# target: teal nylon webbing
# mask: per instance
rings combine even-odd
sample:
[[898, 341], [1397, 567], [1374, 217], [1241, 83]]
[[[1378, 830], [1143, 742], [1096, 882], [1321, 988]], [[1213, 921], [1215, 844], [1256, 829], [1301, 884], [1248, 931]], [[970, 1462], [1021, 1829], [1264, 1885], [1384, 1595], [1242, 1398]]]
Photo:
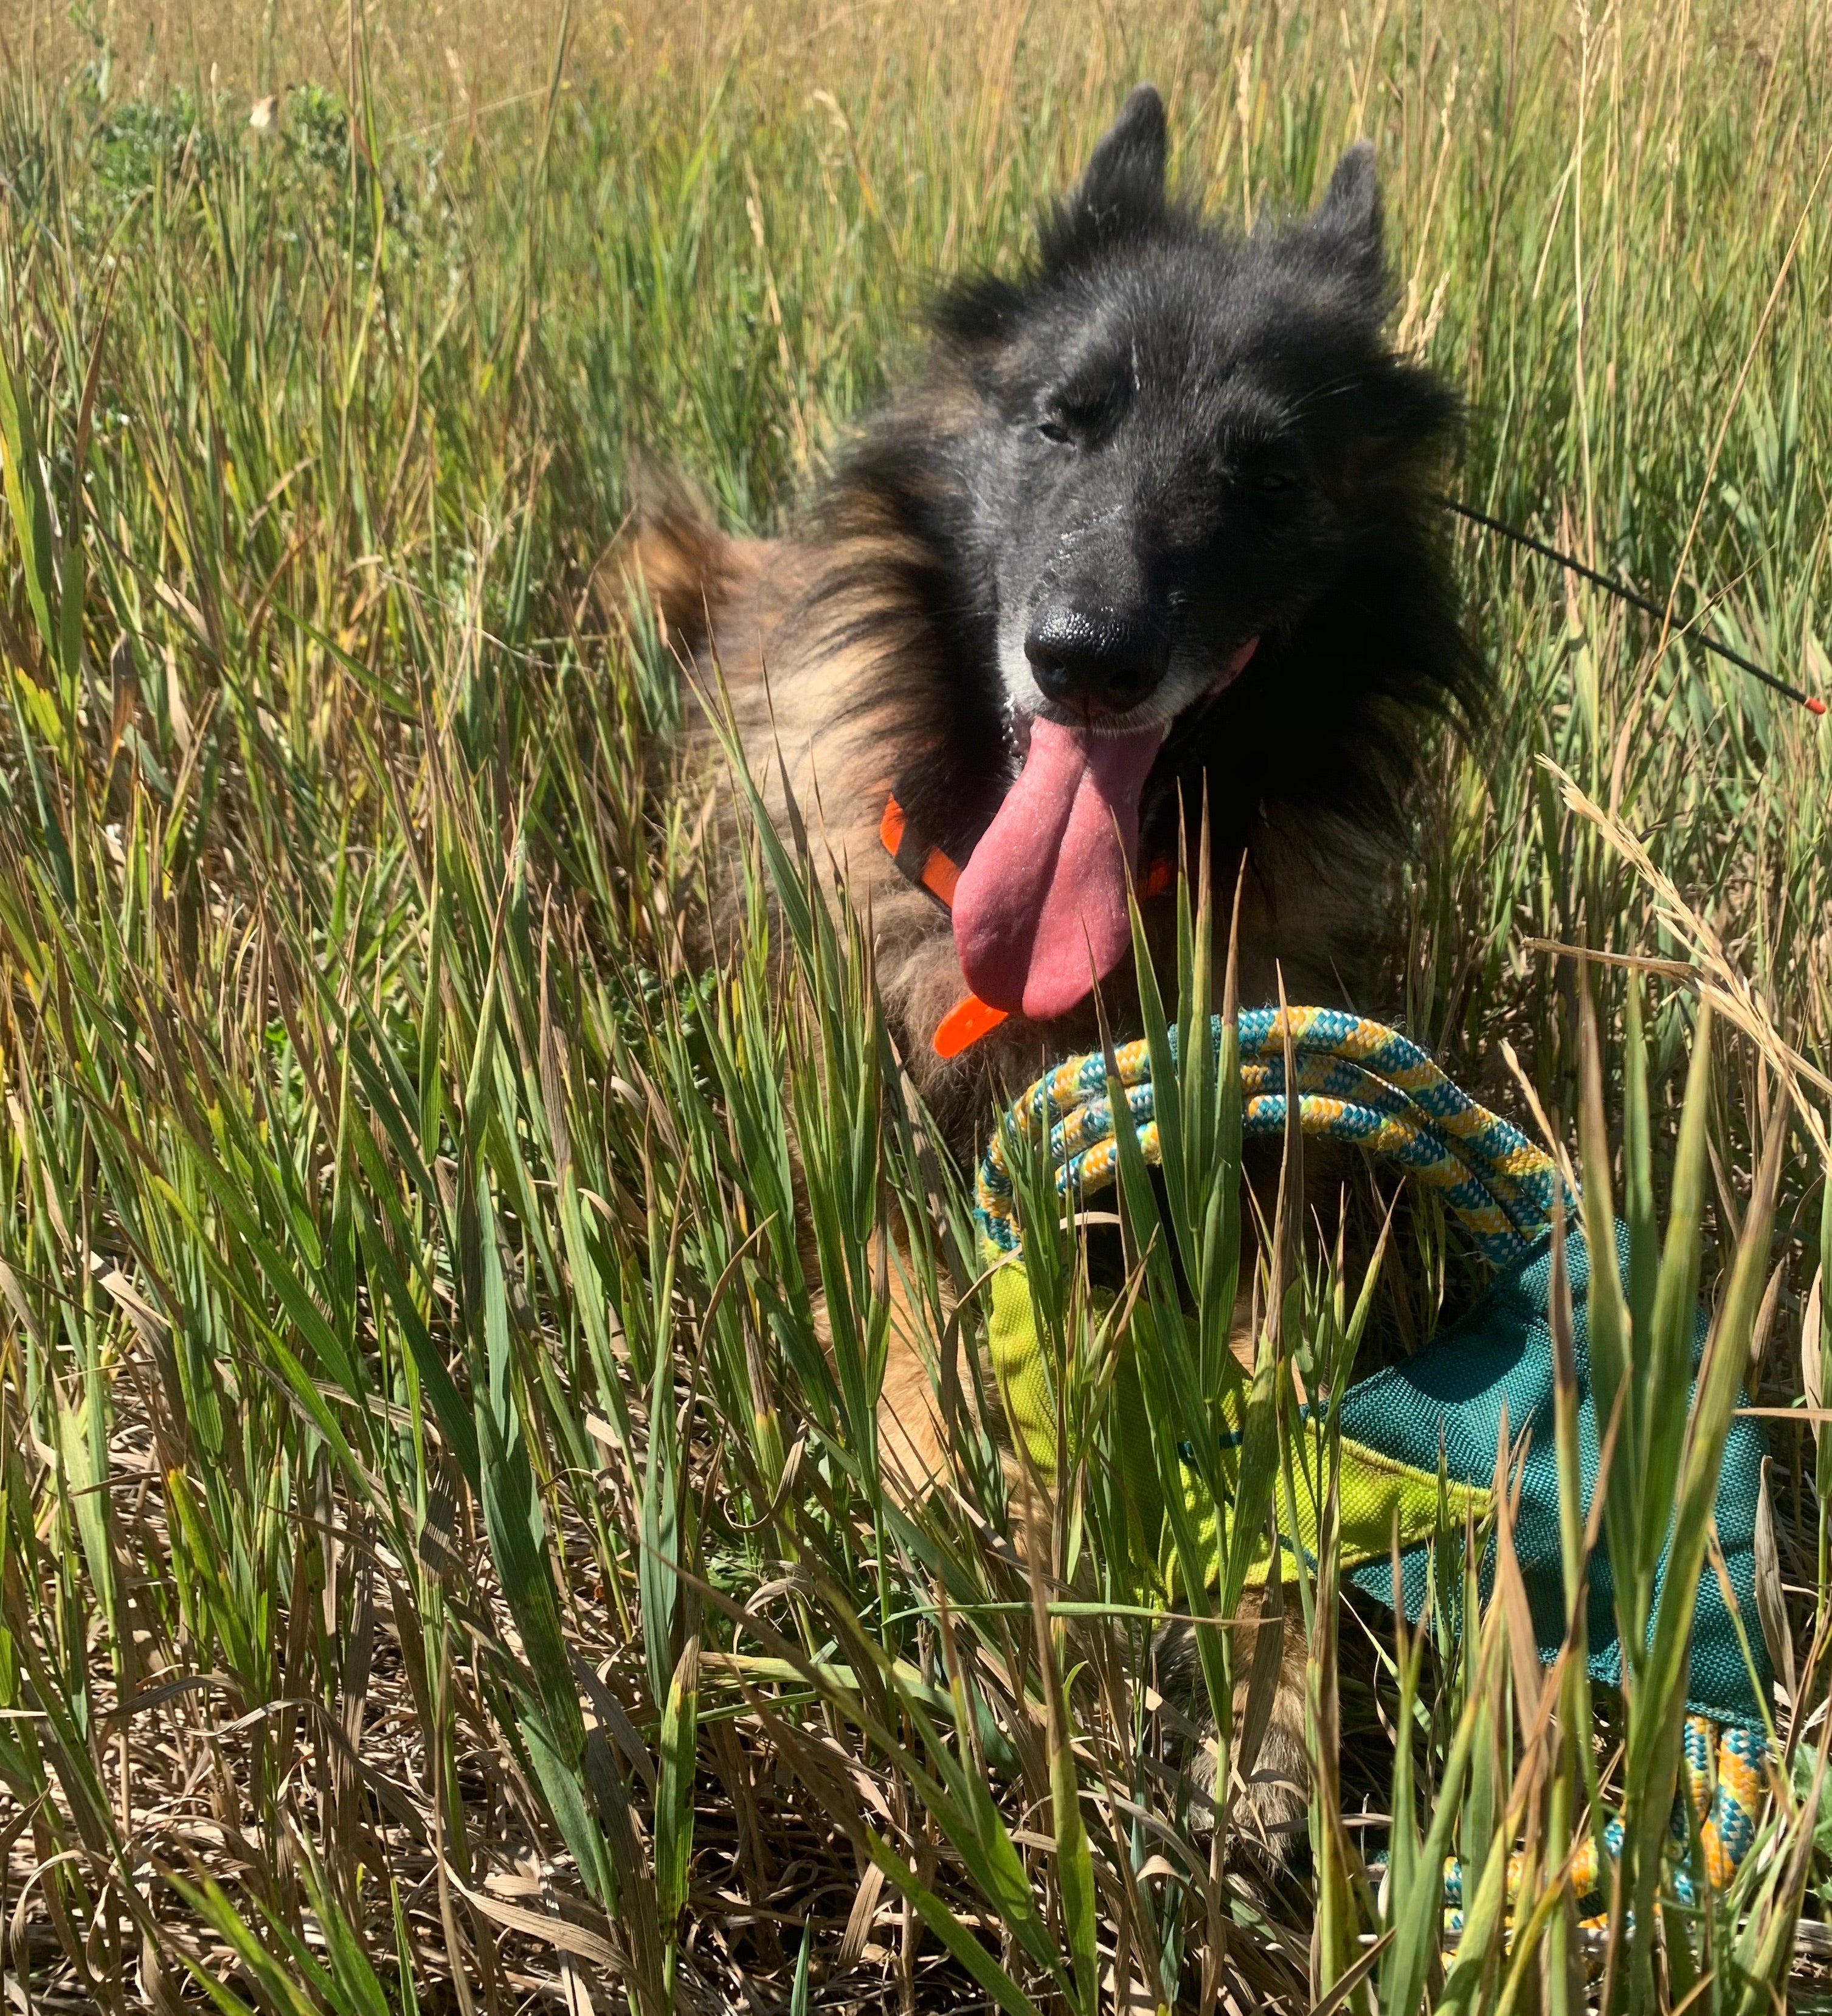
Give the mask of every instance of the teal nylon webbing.
[[[1549, 1237], [1503, 1270], [1475, 1305], [1417, 1354], [1349, 1388], [1341, 1404], [1342, 1432], [1405, 1460], [1434, 1469], [1441, 1442], [1449, 1474], [1467, 1481], [1492, 1481], [1503, 1405], [1511, 1442], [1528, 1441], [1517, 1471], [1521, 1496], [1514, 1534], [1542, 1659], [1553, 1658], [1564, 1636], [1564, 1604], [1553, 1417], [1553, 1357], [1546, 1315], [1551, 1269]], [[1697, 1591], [1687, 1697], [1693, 1712], [1742, 1729], [1762, 1727], [1757, 1680], [1765, 1694], [1773, 1680], [1756, 1611], [1754, 1542], [1764, 1445], [1755, 1424], [1737, 1419], [1726, 1441], [1714, 1510], [1720, 1546], [1758, 1673], [1752, 1677], [1717, 1577], [1708, 1570]], [[1587, 1298], [1591, 1258], [1575, 1228], [1567, 1232], [1567, 1259], [1572, 1291], [1584, 1509], [1588, 1514], [1597, 1476], [1600, 1438], [1588, 1355]], [[1591, 1560], [1586, 1621], [1593, 1676], [1618, 1688], [1623, 1675], [1607, 1548], [1600, 1543]], [[1416, 1548], [1402, 1559], [1406, 1612], [1416, 1619], [1427, 1597], [1425, 1553]], [[1391, 1566], [1377, 1562], [1348, 1571], [1348, 1579], [1383, 1602], [1391, 1601]], [[1696, 1315], [1693, 1340], [1694, 1373], [1709, 1326], [1702, 1309]], [[1626, 1275], [1627, 1233], [1618, 1224], [1617, 1260]], [[1663, 1555], [1656, 1591], [1664, 1590], [1665, 1560]]]

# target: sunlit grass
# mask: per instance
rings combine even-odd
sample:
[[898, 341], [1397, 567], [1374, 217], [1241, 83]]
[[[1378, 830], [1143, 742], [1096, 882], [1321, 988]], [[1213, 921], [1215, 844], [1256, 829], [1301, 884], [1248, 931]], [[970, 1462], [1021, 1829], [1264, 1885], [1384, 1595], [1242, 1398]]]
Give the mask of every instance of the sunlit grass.
[[[1167, 1760], [1186, 1750], [1185, 1714], [1157, 1694], [1099, 1372], [1113, 1319], [1075, 1287], [1049, 1320], [1080, 1408], [1054, 1518], [1066, 1593], [1027, 1575], [989, 1419], [979, 1270], [962, 1172], [944, 1166], [873, 1005], [858, 920], [820, 907], [802, 864], [767, 835], [753, 867], [754, 929], [728, 968], [709, 970], [693, 929], [703, 826], [670, 667], [639, 619], [609, 622], [588, 592], [639, 441], [700, 481], [734, 527], [766, 527], [817, 471], [848, 415], [880, 389], [929, 276], [1020, 254], [1038, 196], [1069, 171], [1129, 82], [1152, 75], [1170, 97], [1181, 171], [1226, 214], [1303, 202], [1348, 138], [1381, 147], [1405, 340], [1423, 345], [1470, 400], [1459, 485], [1474, 504], [1673, 590], [1672, 632], [1467, 529], [1460, 560], [1497, 670], [1494, 718], [1428, 764], [1404, 908], [1402, 1020], [1464, 1083], [1531, 1129], [1531, 1084], [1592, 1214], [1612, 1207], [1649, 1261], [1618, 1309], [1636, 1413], [1604, 1521], [1641, 1615], [1677, 1503], [1674, 1545], [1708, 1574], [1710, 1468], [1753, 1337], [1750, 1400], [1823, 1404], [1828, 731], [1690, 641], [1697, 627], [1817, 691], [1829, 685], [1832, 57], [1823, 9], [316, 14], [124, 9], [14, 45], [0, 86], [0, 1913], [8, 1986], [37, 2007], [1574, 2007], [1612, 1942], [1578, 1933], [1557, 1867], [1600, 1774], [1633, 1843], [1614, 1916], [1614, 1991], [1639, 2008], [1771, 2007], [1832, 1892], [1810, 1793], [1825, 1689], [1832, 1431], [1771, 1423], [1776, 1565], [1794, 1679], [1776, 1733], [1797, 1737], [1772, 1832], [1707, 1910], [1653, 1920], [1671, 1805], [1675, 1617], [1622, 1704], [1567, 1662], [1532, 1741], [1503, 1604], [1451, 1600], [1411, 1631], [1365, 1604], [1338, 1615], [1326, 1551], [1291, 1600], [1311, 1635], [1311, 1816], [1283, 1873], [1244, 1852], [1225, 1768], [1219, 1831]], [[1150, 1403], [1174, 1450], [1216, 1398], [1218, 1319], [1237, 1264], [1229, 1074], [1178, 1078], [1187, 1166], [1122, 1190], [1132, 1253], [1152, 1255], [1125, 1336], [1149, 1332], [1167, 1370]], [[887, 1333], [885, 1269], [905, 1270], [956, 1409], [958, 1487], [916, 1513], [884, 1489], [873, 1405]], [[1330, 1228], [1292, 1228], [1247, 1401], [1261, 1427], [1300, 1366], [1350, 1347], [1359, 1262], [1339, 1270]], [[1361, 1348], [1392, 1353], [1452, 1313], [1481, 1269], [1423, 1203], [1398, 1220]], [[1717, 1312], [1697, 1424], [1676, 1467], [1653, 1384], [1694, 1284]], [[1257, 1682], [1244, 1633], [1199, 1633], [1198, 1691], [1228, 1752]], [[1440, 1854], [1462, 1856], [1472, 1929], [1445, 1971]], [[1158, 1019], [1200, 1022], [1219, 977], [1186, 963]], [[1274, 1443], [1225, 1530], [1249, 1535], [1280, 1486]], [[1547, 946], [1648, 956], [1633, 1016], [1624, 975]], [[1511, 1906], [1509, 1850], [1531, 1841], [1528, 1891]], [[253, 100], [285, 85], [277, 128], [247, 125]]]

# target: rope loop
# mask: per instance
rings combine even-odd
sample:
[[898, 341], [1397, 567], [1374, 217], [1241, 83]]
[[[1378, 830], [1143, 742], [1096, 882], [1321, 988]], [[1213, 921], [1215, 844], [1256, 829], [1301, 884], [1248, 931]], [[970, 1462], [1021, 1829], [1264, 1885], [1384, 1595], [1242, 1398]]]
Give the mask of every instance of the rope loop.
[[[1554, 1161], [1510, 1123], [1470, 1099], [1420, 1046], [1390, 1026], [1337, 1010], [1302, 1007], [1243, 1010], [1237, 1017], [1244, 1134], [1251, 1136], [1281, 1134], [1294, 1090], [1305, 1133], [1353, 1143], [1398, 1163], [1434, 1190], [1473, 1234], [1486, 1258], [1501, 1264], [1519, 1257], [1546, 1229], [1559, 1178]], [[1036, 1082], [1007, 1111], [1007, 1126], [1022, 1141], [1047, 1139], [1057, 1194], [1085, 1198], [1111, 1185], [1117, 1169], [1106, 1055], [1093, 1051], [1071, 1059]], [[1016, 1251], [1021, 1237], [1001, 1130], [984, 1153], [977, 1177], [975, 1220], [991, 1254]], [[1147, 1162], [1161, 1159], [1149, 1045], [1139, 1039], [1114, 1052], [1116, 1073]], [[1286, 1084], [1285, 1050], [1289, 1029], [1296, 1084]], [[1218, 1055], [1222, 1024], [1218, 1014], [1211, 1019], [1211, 1039]]]

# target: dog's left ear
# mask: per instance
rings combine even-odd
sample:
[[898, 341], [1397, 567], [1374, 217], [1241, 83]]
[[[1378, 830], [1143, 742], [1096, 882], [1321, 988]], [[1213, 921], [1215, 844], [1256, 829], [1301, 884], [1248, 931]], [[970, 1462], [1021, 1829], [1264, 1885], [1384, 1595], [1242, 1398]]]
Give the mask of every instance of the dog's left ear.
[[1164, 103], [1154, 85], [1143, 83], [1130, 93], [1115, 121], [1096, 145], [1075, 191], [1046, 214], [1040, 231], [1045, 272], [1060, 272], [1161, 223], [1164, 216], [1167, 132]]
[[1365, 138], [1352, 143], [1339, 159], [1324, 194], [1312, 214], [1310, 223], [1312, 231], [1328, 239], [1352, 261], [1370, 283], [1378, 286], [1384, 279], [1383, 213], [1373, 141]]

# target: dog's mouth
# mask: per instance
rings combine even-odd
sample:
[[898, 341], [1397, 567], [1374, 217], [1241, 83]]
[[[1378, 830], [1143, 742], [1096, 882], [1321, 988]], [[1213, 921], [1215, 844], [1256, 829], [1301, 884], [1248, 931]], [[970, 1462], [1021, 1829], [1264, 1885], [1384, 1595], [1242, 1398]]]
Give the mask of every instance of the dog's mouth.
[[[1172, 720], [1118, 732], [1065, 723], [1041, 715], [1031, 717], [1020, 774], [961, 873], [952, 906], [954, 933], [963, 973], [973, 992], [988, 1005], [1042, 1021], [1068, 1013], [1122, 960], [1131, 944], [1127, 887], [1137, 865], [1140, 795]], [[1258, 644], [1255, 636], [1236, 649], [1210, 694], [1240, 675]]]

